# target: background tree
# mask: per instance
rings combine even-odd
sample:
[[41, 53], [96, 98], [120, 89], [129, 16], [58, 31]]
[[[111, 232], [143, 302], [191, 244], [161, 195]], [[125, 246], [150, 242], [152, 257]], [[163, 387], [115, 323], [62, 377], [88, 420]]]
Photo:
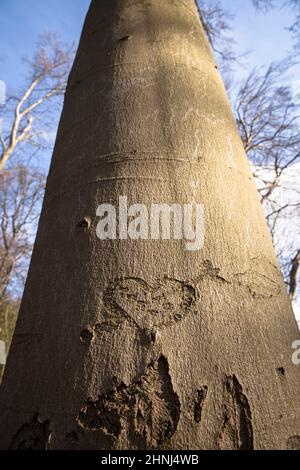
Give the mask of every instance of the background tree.
[[[7, 354], [9, 350], [16, 322], [20, 304], [19, 299], [14, 299], [7, 296], [5, 299], [0, 301], [0, 341], [3, 341], [5, 345], [5, 354]], [[0, 383], [2, 378], [4, 368], [4, 364], [0, 364]]]
[[[74, 46], [62, 43], [56, 33], [45, 33], [39, 37], [33, 58], [24, 60], [27, 70], [22, 89], [18, 92], [13, 92], [8, 85], [6, 96], [0, 103], [1, 118], [0, 139], [0, 339], [5, 342], [7, 352], [9, 347], [25, 282], [40, 211], [46, 177], [44, 173], [47, 166], [42, 158], [47, 151], [51, 151], [53, 139], [70, 68], [74, 54]], [[35, 159], [40, 169], [35, 167]]]
[[264, 71], [254, 69], [240, 85], [235, 98], [234, 107], [238, 125], [246, 153], [252, 165], [253, 172], [276, 250], [292, 300], [296, 300], [298, 270], [300, 234], [299, 226], [300, 214], [299, 185], [297, 181], [300, 175], [300, 135], [299, 118], [300, 114], [299, 97], [295, 95], [289, 85], [283, 85], [287, 70], [294, 64], [288, 59], [278, 63], [273, 63]]
[[74, 52], [74, 47], [63, 44], [54, 33], [46, 33], [39, 38], [33, 59], [27, 59], [28, 71], [27, 79], [22, 91], [15, 95], [8, 92], [5, 104], [1, 104], [1, 113], [3, 121], [3, 127], [0, 131], [0, 172], [8, 161], [16, 152], [22, 144], [30, 144], [39, 149], [49, 131], [49, 122], [53, 120], [53, 114], [55, 103], [55, 98], [59, 98], [63, 95]]
[[19, 167], [3, 170], [0, 175], [0, 284], [0, 302], [8, 294], [16, 298], [22, 293], [29, 260], [31, 253], [33, 241], [35, 234], [36, 224], [40, 210], [40, 205], [44, 190], [45, 182], [45, 178], [44, 174], [20, 164]]
[[3, 170], [0, 174], [0, 340], [6, 344], [6, 352], [8, 352], [20, 303], [20, 299], [23, 291], [36, 230], [37, 221], [40, 211], [40, 206], [44, 191], [45, 177], [43, 173], [23, 165]]

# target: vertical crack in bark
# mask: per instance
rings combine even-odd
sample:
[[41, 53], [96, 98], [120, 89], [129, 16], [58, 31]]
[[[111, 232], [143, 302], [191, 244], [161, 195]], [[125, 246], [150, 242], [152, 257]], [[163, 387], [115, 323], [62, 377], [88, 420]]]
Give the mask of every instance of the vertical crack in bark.
[[196, 393], [196, 398], [194, 402], [194, 419], [196, 423], [200, 423], [201, 421], [202, 413], [204, 402], [207, 396], [207, 392], [208, 390], [207, 386], [202, 386]]
[[167, 361], [163, 355], [155, 363], [149, 365], [144, 375], [136, 382], [128, 386], [122, 384], [107, 394], [102, 396], [96, 401], [87, 401], [82, 408], [77, 419], [79, 426], [90, 431], [97, 431], [104, 436], [110, 438], [112, 446], [116, 443], [121, 434], [127, 435], [131, 447], [139, 449], [153, 449], [159, 447], [175, 433], [180, 415], [180, 404], [177, 396], [173, 389]]
[[223, 409], [224, 415], [222, 429], [218, 437], [218, 448], [222, 450], [249, 450], [253, 449], [253, 435], [251, 411], [247, 397], [243, 392], [242, 388], [235, 375], [226, 377], [224, 395]]
[[39, 419], [38, 414], [36, 414], [29, 423], [24, 424], [18, 431], [13, 438], [9, 448], [11, 450], [46, 450], [48, 443], [50, 435], [50, 421], [41, 422]]

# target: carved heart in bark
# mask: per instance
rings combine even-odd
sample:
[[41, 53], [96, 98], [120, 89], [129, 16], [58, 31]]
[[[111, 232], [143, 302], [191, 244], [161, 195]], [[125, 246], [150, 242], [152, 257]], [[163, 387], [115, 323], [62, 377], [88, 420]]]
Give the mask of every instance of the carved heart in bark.
[[116, 280], [112, 282], [104, 294], [104, 313], [107, 321], [115, 324], [116, 326], [126, 319], [135, 324], [139, 328], [144, 330], [159, 326], [171, 324], [182, 320], [187, 313], [189, 308], [195, 301], [196, 296], [194, 287], [189, 283], [170, 278], [156, 279], [150, 284], [139, 278], [124, 278], [126, 279]]

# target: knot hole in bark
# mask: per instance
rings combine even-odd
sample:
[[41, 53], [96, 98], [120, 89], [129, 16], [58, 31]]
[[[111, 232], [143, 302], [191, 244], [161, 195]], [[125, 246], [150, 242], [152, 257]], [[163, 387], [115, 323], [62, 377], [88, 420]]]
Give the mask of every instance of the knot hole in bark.
[[88, 217], [84, 217], [83, 219], [78, 222], [77, 227], [79, 229], [83, 229], [83, 230], [91, 228], [90, 227], [91, 223], [91, 219]]
[[120, 38], [119, 37], [119, 42], [124, 42], [129, 40], [133, 37], [130, 35], [126, 35], [124, 36]]

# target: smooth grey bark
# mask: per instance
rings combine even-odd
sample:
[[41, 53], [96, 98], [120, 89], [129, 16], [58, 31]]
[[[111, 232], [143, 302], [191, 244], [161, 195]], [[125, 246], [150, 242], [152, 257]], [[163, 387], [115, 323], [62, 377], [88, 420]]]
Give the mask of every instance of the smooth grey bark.
[[[0, 448], [97, 449], [156, 448], [185, 449], [261, 449], [300, 448], [300, 369], [291, 362], [292, 344], [299, 335], [243, 148], [223, 85], [199, 20], [194, 0], [98, 0], [92, 2], [84, 27], [77, 56], [69, 80], [36, 241], [20, 314], [0, 394]], [[99, 240], [96, 236], [96, 207], [103, 202], [117, 203], [119, 195], [127, 195], [130, 203], [203, 203], [205, 207], [205, 245], [201, 251], [185, 251], [183, 241], [152, 240]]]

